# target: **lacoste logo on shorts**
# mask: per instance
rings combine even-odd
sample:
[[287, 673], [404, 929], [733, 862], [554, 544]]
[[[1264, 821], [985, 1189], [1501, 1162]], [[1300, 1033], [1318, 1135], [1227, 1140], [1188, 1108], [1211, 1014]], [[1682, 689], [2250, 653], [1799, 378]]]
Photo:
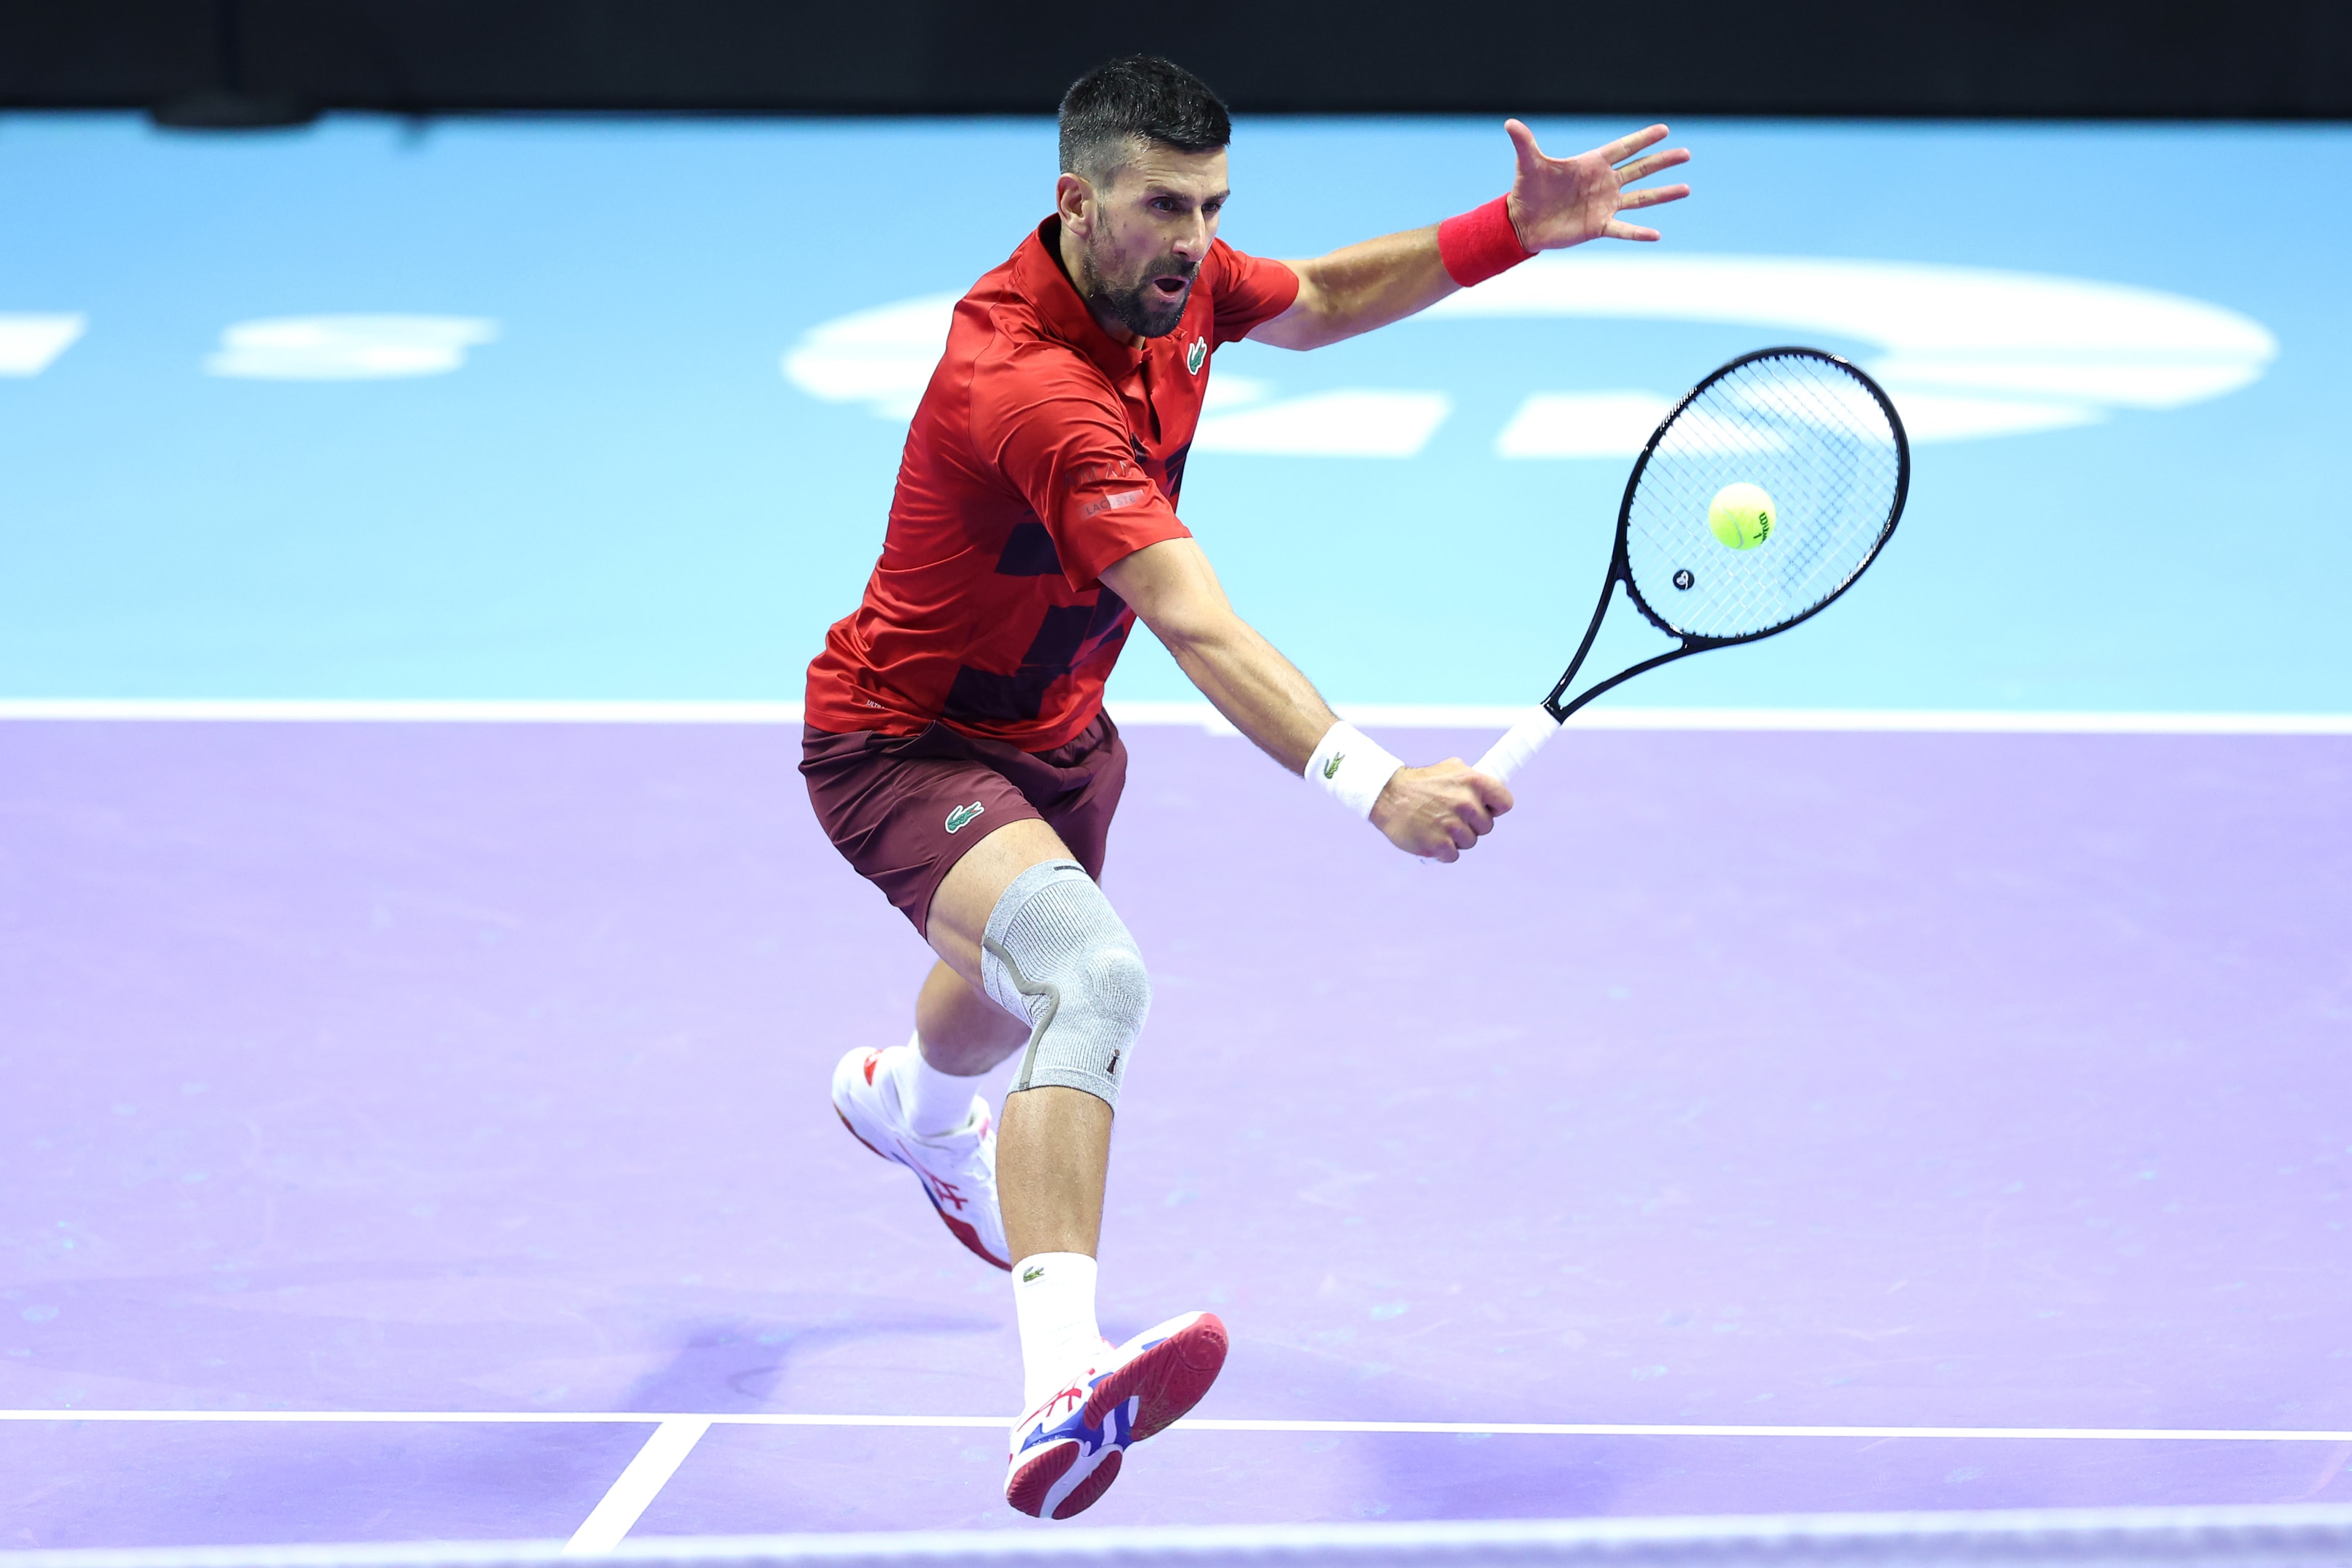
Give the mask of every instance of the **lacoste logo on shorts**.
[[1334, 777], [1344, 761], [1344, 753], [1339, 753], [1334, 755], [1327, 762], [1322, 770], [1322, 775], [1327, 781]]
[[958, 806], [950, 812], [945, 820], [945, 831], [951, 835], [956, 833], [982, 815], [985, 809], [983, 804], [976, 801], [968, 805]]

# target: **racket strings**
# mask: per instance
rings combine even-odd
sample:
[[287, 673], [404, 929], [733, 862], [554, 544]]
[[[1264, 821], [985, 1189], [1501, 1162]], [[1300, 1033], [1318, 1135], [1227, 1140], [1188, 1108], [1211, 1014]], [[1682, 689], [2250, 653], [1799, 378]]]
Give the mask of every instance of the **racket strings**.
[[[1832, 597], [1868, 563], [1891, 525], [1903, 472], [1899, 438], [1886, 412], [1855, 372], [1825, 355], [1793, 353], [1767, 355], [1738, 366], [1710, 384], [1681, 408], [1654, 443], [1628, 507], [1628, 561], [1637, 595], [1654, 616], [1680, 634], [1726, 638], [1757, 635], [1800, 618]], [[1760, 485], [1775, 500], [1771, 533], [1752, 550], [1733, 550], [1716, 538], [1706, 522], [1710, 502], [1723, 488], [1737, 481]]]
[[[1794, 618], [1836, 592], [1866, 556], [1875, 521], [1854, 506], [1864, 466], [1863, 444], [1840, 423], [1853, 412], [1822, 395], [1820, 388], [1785, 376], [1763, 384], [1751, 365], [1686, 413], [1654, 456], [1654, 489], [1644, 479], [1641, 526], [1661, 552], [1685, 561], [1690, 578], [1667, 581], [1690, 600], [1659, 606], [1687, 630], [1730, 637]], [[1734, 475], [1762, 485], [1776, 499], [1775, 535], [1751, 557], [1727, 551], [1704, 528], [1706, 508], [1717, 490]]]
[[[1698, 557], [1690, 567], [1697, 597], [1694, 606], [1674, 605], [1675, 616], [1724, 636], [1795, 617], [1841, 588], [1851, 571], [1836, 569], [1855, 555], [1853, 522], [1863, 445], [1842, 424], [1853, 412], [1832, 404], [1817, 385], [1783, 374], [1767, 382], [1749, 365], [1720, 384], [1721, 400], [1736, 412], [1701, 405], [1686, 437], [1675, 429], [1661, 446], [1673, 480], [1650, 500], [1664, 506], [1643, 520], [1645, 532], [1669, 550]], [[1703, 542], [1727, 551], [1703, 526], [1720, 474], [1733, 470], [1750, 475], [1776, 498], [1775, 536], [1781, 547], [1751, 562], [1687, 549]]]

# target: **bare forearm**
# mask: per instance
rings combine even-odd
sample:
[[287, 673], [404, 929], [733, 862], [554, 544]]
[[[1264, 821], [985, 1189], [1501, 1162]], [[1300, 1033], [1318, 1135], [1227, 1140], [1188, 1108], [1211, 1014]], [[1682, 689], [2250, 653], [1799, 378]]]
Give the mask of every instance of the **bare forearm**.
[[[1549, 159], [1523, 123], [1513, 119], [1504, 126], [1515, 147], [1518, 168], [1507, 201], [1512, 238], [1519, 248], [1506, 259], [1514, 263], [1528, 252], [1570, 247], [1603, 236], [1624, 240], [1655, 241], [1657, 230], [1620, 220], [1619, 213], [1682, 199], [1690, 193], [1686, 184], [1628, 190], [1629, 184], [1689, 161], [1684, 148], [1641, 155], [1666, 134], [1664, 125], [1653, 126], [1573, 159]], [[1250, 338], [1286, 349], [1312, 349], [1389, 324], [1435, 303], [1458, 287], [1441, 261], [1437, 226], [1375, 238], [1311, 260], [1288, 262], [1299, 279], [1298, 296], [1288, 311], [1251, 330]], [[1469, 263], [1473, 280], [1494, 273], [1476, 265], [1478, 247], [1473, 242]]]
[[1315, 259], [1287, 263], [1301, 279], [1301, 308], [1255, 331], [1251, 336], [1287, 349], [1311, 349], [1376, 329], [1427, 308], [1457, 289], [1440, 260], [1437, 226], [1433, 226], [1354, 244]]
[[[1162, 639], [1185, 672], [1225, 717], [1290, 773], [1304, 773], [1338, 720], [1300, 672], [1247, 624], [1229, 616], [1202, 631]], [[1451, 861], [1493, 827], [1495, 816], [1510, 808], [1512, 796], [1501, 783], [1476, 773], [1456, 758], [1423, 770], [1402, 765], [1363, 737], [1343, 730], [1342, 750], [1328, 759], [1336, 771], [1343, 755], [1359, 758], [1358, 767], [1386, 777], [1370, 808], [1370, 821], [1393, 843], [1412, 854]], [[1344, 783], [1327, 786], [1350, 801]]]
[[[1106, 568], [1102, 578], [1158, 636], [1192, 682], [1219, 711], [1288, 772], [1302, 774], [1339, 720], [1304, 676], [1262, 637], [1234, 615], [1198, 544], [1188, 536], [1151, 543]], [[1501, 782], [1477, 774], [1456, 759], [1423, 770], [1397, 766], [1390, 757], [1391, 771], [1370, 805], [1370, 821], [1393, 843], [1411, 853], [1451, 861], [1492, 828], [1494, 815], [1510, 809], [1511, 796]], [[1349, 742], [1342, 753], [1379, 771], [1383, 753]], [[1331, 788], [1344, 798], [1350, 773], [1340, 769]]]
[[1167, 540], [1146, 547], [1105, 569], [1103, 581], [1126, 601], [1175, 658], [1186, 675], [1226, 719], [1290, 772], [1300, 773], [1336, 717], [1303, 675], [1234, 612], [1197, 542], [1188, 538]]
[[1236, 616], [1227, 616], [1215, 624], [1180, 635], [1161, 634], [1163, 642], [1189, 679], [1229, 721], [1291, 773], [1300, 773], [1337, 717], [1302, 673], [1256, 631]]

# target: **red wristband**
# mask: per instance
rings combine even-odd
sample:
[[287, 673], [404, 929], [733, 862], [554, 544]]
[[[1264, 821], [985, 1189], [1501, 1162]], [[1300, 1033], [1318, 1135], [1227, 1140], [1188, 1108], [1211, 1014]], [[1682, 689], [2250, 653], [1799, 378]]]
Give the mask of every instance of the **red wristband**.
[[1450, 277], [1465, 289], [1492, 278], [1529, 258], [1531, 254], [1522, 247], [1508, 214], [1507, 196], [1501, 196], [1467, 213], [1447, 219], [1438, 226], [1441, 261]]

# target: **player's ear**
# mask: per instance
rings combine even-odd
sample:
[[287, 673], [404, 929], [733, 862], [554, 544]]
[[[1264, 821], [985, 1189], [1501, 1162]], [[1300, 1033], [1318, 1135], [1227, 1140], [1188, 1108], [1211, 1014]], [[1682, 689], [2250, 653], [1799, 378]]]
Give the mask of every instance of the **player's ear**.
[[1095, 194], [1089, 183], [1081, 176], [1066, 172], [1058, 176], [1056, 186], [1056, 208], [1065, 227], [1082, 237], [1090, 231], [1096, 205]]

